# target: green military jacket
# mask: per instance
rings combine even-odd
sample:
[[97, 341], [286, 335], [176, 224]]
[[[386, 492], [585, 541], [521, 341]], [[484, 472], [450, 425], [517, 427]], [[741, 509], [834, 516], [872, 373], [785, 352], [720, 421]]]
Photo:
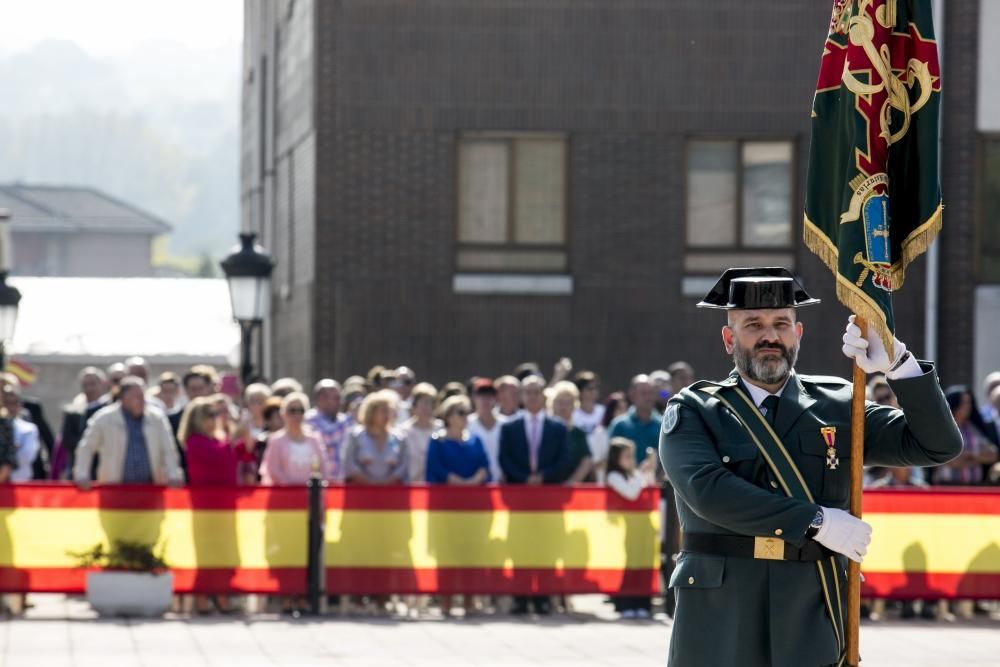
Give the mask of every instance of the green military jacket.
[[[779, 537], [800, 547], [807, 531], [820, 506], [844, 509], [849, 507], [852, 385], [841, 378], [792, 374], [781, 393], [774, 429], [801, 472], [817, 504], [788, 497], [777, 485], [747, 430], [721, 402], [703, 389], [711, 383], [695, 383], [671, 399], [661, 433], [660, 458], [676, 494], [682, 532]], [[826, 609], [815, 563], [741, 558], [681, 552], [669, 584], [677, 597], [668, 664], [675, 667], [817, 667], [836, 664], [840, 656], [838, 638]], [[962, 440], [931, 364], [920, 362], [924, 375], [890, 382], [902, 410], [867, 403], [865, 414], [865, 465], [924, 466], [946, 463], [962, 451]], [[840, 465], [831, 470], [827, 464], [827, 445], [819, 429], [829, 426], [837, 427], [835, 445]], [[838, 582], [846, 610], [846, 558], [838, 557]], [[741, 381], [735, 371], [720, 385], [737, 385]]]

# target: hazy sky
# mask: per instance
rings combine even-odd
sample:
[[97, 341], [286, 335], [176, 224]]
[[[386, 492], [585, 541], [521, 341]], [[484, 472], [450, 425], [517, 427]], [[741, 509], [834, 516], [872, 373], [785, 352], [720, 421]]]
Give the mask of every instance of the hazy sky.
[[97, 56], [126, 52], [141, 42], [152, 40], [172, 40], [194, 49], [209, 49], [238, 44], [242, 38], [243, 0], [169, 0], [165, 2], [150, 2], [142, 0], [0, 0], [0, 51], [11, 52], [23, 50], [37, 42], [48, 39], [68, 39], [74, 41], [91, 54]]

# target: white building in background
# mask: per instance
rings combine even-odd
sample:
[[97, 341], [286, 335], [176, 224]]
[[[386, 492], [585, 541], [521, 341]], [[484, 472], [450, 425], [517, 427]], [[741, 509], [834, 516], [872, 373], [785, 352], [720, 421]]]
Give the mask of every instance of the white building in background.
[[233, 320], [227, 282], [221, 279], [15, 277], [8, 281], [21, 291], [22, 297], [14, 339], [7, 351], [10, 356], [37, 369], [37, 380], [27, 391], [42, 402], [51, 423], [56, 429], [59, 411], [78, 391], [76, 376], [81, 368], [91, 365], [103, 368], [132, 355], [143, 356], [151, 366], [152, 378], [164, 371], [182, 372], [193, 364], [210, 363], [221, 371], [230, 369], [238, 362], [240, 332]]

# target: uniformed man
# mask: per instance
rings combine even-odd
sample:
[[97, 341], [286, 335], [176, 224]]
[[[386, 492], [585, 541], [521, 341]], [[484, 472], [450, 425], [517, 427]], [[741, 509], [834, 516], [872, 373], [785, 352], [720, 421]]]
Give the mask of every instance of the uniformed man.
[[[671, 399], [661, 427], [660, 457], [676, 495], [682, 533], [681, 552], [670, 582], [677, 598], [668, 664], [681, 667], [818, 667], [843, 663], [847, 557], [861, 563], [870, 540], [871, 526], [849, 514], [852, 384], [837, 377], [798, 375], [794, 370], [803, 330], [795, 309], [815, 303], [787, 270], [779, 268], [729, 269], [698, 306], [726, 310], [729, 322], [722, 329], [723, 346], [735, 361], [735, 369], [723, 382], [696, 382]], [[844, 338], [843, 352], [868, 373], [884, 372], [902, 409], [867, 403], [865, 411], [865, 464], [889, 466], [941, 465], [961, 453], [962, 441], [931, 364], [917, 361], [898, 339], [891, 359], [877, 335], [863, 336], [851, 317]]]

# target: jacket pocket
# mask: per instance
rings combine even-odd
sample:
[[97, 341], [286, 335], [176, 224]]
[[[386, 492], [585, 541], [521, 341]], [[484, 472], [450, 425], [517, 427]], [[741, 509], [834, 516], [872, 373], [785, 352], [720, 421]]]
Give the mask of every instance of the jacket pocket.
[[815, 431], [803, 431], [799, 433], [800, 448], [805, 460], [804, 474], [811, 485], [816, 481], [820, 481], [818, 498], [835, 507], [840, 506], [847, 502], [850, 490], [850, 431], [848, 425], [832, 425], [837, 428], [835, 440], [835, 460], [831, 462], [828, 456], [828, 445], [818, 427]]
[[756, 459], [758, 455], [758, 451], [754, 443], [747, 441], [724, 441], [719, 443], [718, 449], [722, 464], [732, 467], [737, 465], [742, 462], [750, 461]]
[[722, 586], [725, 568], [725, 557], [702, 554], [681, 553], [671, 576], [669, 584], [669, 588], [698, 589], [718, 588]]

